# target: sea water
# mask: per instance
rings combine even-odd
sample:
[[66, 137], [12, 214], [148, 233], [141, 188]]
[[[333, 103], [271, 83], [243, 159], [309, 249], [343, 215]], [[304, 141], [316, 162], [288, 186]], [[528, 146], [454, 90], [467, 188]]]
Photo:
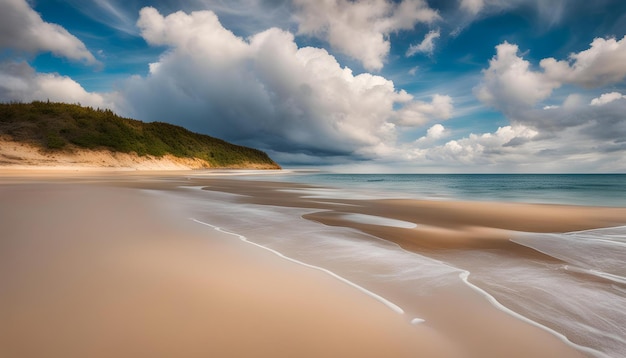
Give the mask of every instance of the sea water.
[[[495, 251], [471, 250], [448, 251], [443, 254], [426, 256], [406, 251], [396, 245], [348, 228], [330, 227], [306, 220], [301, 217], [317, 210], [311, 209], [236, 203], [237, 195], [209, 191], [188, 187], [183, 195], [196, 220], [273, 251], [295, 262], [316, 267], [350, 282], [402, 311], [410, 322], [418, 324], [423, 321], [419, 307], [413, 307], [407, 297], [420, 298], [443, 286], [464, 283], [485, 294], [485, 298], [502, 310], [545, 329], [586, 354], [597, 357], [626, 357], [626, 226], [559, 234], [519, 233], [512, 241], [558, 259], [553, 261], [537, 261], [526, 258], [518, 258]], [[281, 180], [319, 186], [300, 190], [302, 196], [330, 198], [426, 198], [442, 200], [487, 200], [607, 206], [626, 206], [626, 175], [403, 175], [297, 174], [266, 177], [262, 180]], [[409, 227], [410, 223], [389, 221], [361, 216], [347, 216], [354, 221], [370, 220], [377, 225]]]
[[[501, 201], [599, 206], [609, 206], [626, 207], [626, 174], [353, 174], [296, 172], [286, 175], [274, 175], [269, 180], [294, 182], [344, 190], [349, 189], [354, 193], [360, 192], [382, 197], [461, 200]], [[251, 179], [258, 178], [251, 175]]]

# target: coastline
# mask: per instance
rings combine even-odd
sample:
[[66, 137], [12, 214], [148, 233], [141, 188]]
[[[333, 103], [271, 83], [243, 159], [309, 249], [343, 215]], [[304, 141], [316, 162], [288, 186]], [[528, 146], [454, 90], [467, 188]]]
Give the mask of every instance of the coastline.
[[[451, 357], [459, 356], [564, 357], [583, 356], [556, 336], [496, 308], [480, 293], [474, 291], [461, 282], [432, 290], [427, 294], [416, 297], [364, 279], [368, 290], [386, 293], [382, 296], [405, 309], [406, 314], [400, 315], [330, 276], [281, 260], [269, 253], [259, 260], [241, 260], [240, 254], [257, 256], [259, 250], [236, 243], [225, 238], [227, 252], [235, 256], [210, 264], [193, 259], [194, 266], [172, 280], [171, 284], [178, 285], [181, 279], [196, 278], [187, 282], [191, 287], [203, 282], [202, 273], [220, 270], [239, 280], [254, 272], [257, 279], [246, 283], [253, 288], [244, 290], [246, 294], [261, 298], [256, 313], [279, 325], [264, 326], [255, 330], [280, 340], [293, 342], [291, 349], [300, 356], [309, 351], [298, 350], [312, 344], [316, 349], [330, 349], [331, 342], [346, 357], [359, 348], [359, 356], [389, 355], [389, 349], [400, 350], [393, 356], [416, 355]], [[227, 199], [219, 205], [231, 205], [236, 212], [238, 205], [285, 208], [289, 211], [307, 208], [304, 218], [340, 228], [349, 228], [394, 242], [411, 251], [445, 256], [452, 252], [474, 252], [478, 249], [494, 250], [535, 260], [553, 261], [541, 253], [510, 241], [512, 230], [527, 229], [551, 231], [608, 226], [622, 218], [625, 209], [597, 208], [519, 204], [379, 200], [358, 200], [305, 197], [306, 186], [286, 183], [254, 182], [202, 175], [193, 172], [133, 173], [85, 173], [73, 178], [48, 172], [38, 177], [5, 177], [2, 189], [11, 183], [40, 182], [70, 183], [81, 192], [75, 199], [101, 195], [117, 197], [131, 195], [138, 205], [160, 207], [166, 211], [150, 217], [150, 224], [139, 228], [153, 233], [152, 223], [160, 217], [178, 217], [175, 231], [194, 242], [192, 250], [182, 248], [179, 242], [167, 241], [168, 249], [178, 253], [179, 263], [203, 251], [201, 242], [208, 239], [214, 245], [215, 236], [224, 236], [215, 230], [202, 230], [186, 220], [185, 229], [181, 231], [179, 211], [193, 204], [145, 197], [135, 190], [168, 194], [162, 199], [187, 197], [198, 201], [199, 191], [187, 192], [181, 186], [207, 189], [203, 193], [214, 193]], [[233, 286], [230, 281], [204, 297], [209, 300], [211, 295], [223, 294], [231, 313], [250, 303], [242, 302], [241, 291], [223, 291]], [[363, 218], [382, 217], [418, 224], [410, 229], [355, 220], [347, 213], [363, 215]], [[356, 327], [363, 327], [341, 343], [327, 337], [312, 343], [311, 337], [326, 332], [342, 337]], [[285, 275], [292, 281], [273, 284], [271, 293], [258, 284], [272, 277]], [[114, 202], [105, 209], [87, 213], [109, 218], [122, 202]], [[270, 303], [277, 298], [294, 294], [299, 298], [279, 300], [293, 309], [286, 317], [283, 306]], [[153, 262], [161, 266], [170, 264], [163, 251]], [[202, 220], [213, 220], [212, 225], [220, 225], [221, 218], [203, 213]], [[45, 196], [58, 189], [56, 185], [47, 187], [38, 196]], [[234, 329], [227, 334], [247, 339], [246, 333]], [[203, 304], [197, 304], [187, 312], [207, 310]], [[309, 312], [297, 320], [291, 317], [302, 310]], [[220, 251], [208, 254], [215, 260], [225, 252]], [[145, 240], [140, 246], [146, 249], [154, 243]], [[129, 255], [130, 261], [136, 261], [142, 255]], [[530, 226], [520, 227], [520, 216]], [[366, 348], [360, 342], [364, 339], [372, 347]], [[307, 294], [302, 293], [302, 285], [310, 288]], [[229, 317], [243, 321], [247, 320], [236, 315]], [[197, 288], [187, 287], [195, 296]], [[15, 195], [14, 188], [4, 195]], [[337, 311], [346, 315], [334, 318]], [[125, 231], [134, 227], [125, 223]], [[327, 297], [323, 301], [312, 297]], [[5, 211], [11, 205], [2, 205]], [[219, 250], [226, 249], [219, 243]]]
[[[622, 283], [591, 272], [578, 272], [569, 268], [567, 263], [530, 246], [515, 241], [518, 236], [525, 233], [541, 236], [624, 225], [626, 218], [626, 208], [594, 207], [563, 205], [487, 202], [437, 201], [406, 199], [349, 199], [345, 192], [332, 193], [319, 188], [268, 182], [245, 183], [213, 179], [208, 182], [205, 190], [236, 194], [235, 203], [315, 209], [301, 217], [333, 227], [353, 229], [394, 243], [407, 250], [462, 269], [463, 281], [501, 309], [549, 333], [568, 345], [590, 356], [609, 357], [625, 348], [626, 341], [617, 338], [602, 342], [601, 337], [626, 333], [619, 327], [624, 315], [612, 307], [626, 301], [614, 285], [623, 287]], [[429, 307], [428, 312], [436, 312], [443, 301], [449, 311], [435, 319], [446, 320], [442, 317], [449, 313], [449, 324], [453, 326], [454, 317], [462, 317], [467, 322], [472, 322], [465, 311], [469, 294], [462, 287], [451, 298], [435, 294], [435, 301], [424, 300], [415, 306]], [[601, 320], [595, 320], [590, 331], [580, 330], [576, 319], [592, 319], [599, 314], [613, 322], [605, 326]], [[403, 307], [414, 305], [417, 296], [398, 294], [391, 300]], [[601, 303], [603, 298], [594, 294], [597, 289], [620, 301]], [[501, 332], [491, 332], [490, 336], [497, 336], [500, 341], [515, 348], [516, 343], [505, 338]], [[534, 311], [538, 307], [544, 306], [552, 301], [552, 317], [546, 316], [547, 311]], [[589, 300], [598, 303], [590, 306], [586, 312], [580, 313], [583, 303]], [[521, 278], [509, 282], [506, 272], [513, 272]], [[528, 356], [545, 355], [545, 351], [524, 353]], [[393, 294], [383, 281], [377, 287]], [[504, 350], [498, 354], [507, 356], [515, 353]], [[430, 322], [433, 318], [422, 313], [421, 317]], [[451, 303], [460, 297], [466, 297], [464, 302]], [[591, 287], [577, 287], [581, 283], [589, 283]], [[498, 356], [490, 352], [480, 352], [486, 356]], [[466, 340], [466, 336], [459, 335], [455, 340]], [[480, 319], [476, 319], [474, 326], [481, 326]], [[556, 281], [541, 278], [546, 274]], [[525, 269], [515, 271], [516, 264]], [[450, 307], [463, 307], [460, 312]], [[584, 320], [583, 326], [593, 322]], [[563, 293], [569, 297], [558, 297]], [[536, 302], [529, 306], [525, 302]], [[424, 284], [417, 279], [416, 284]]]

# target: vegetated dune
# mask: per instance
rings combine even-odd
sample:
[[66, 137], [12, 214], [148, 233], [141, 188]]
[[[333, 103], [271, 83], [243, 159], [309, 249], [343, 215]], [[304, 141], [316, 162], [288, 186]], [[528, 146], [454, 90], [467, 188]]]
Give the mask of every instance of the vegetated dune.
[[109, 110], [95, 109], [72, 104], [41, 102], [33, 102], [29, 104], [18, 103], [0, 104], [0, 165], [16, 167], [104, 167], [146, 169], [189, 169], [214, 168], [281, 169], [266, 153], [256, 149], [235, 145], [219, 139], [189, 131], [181, 127], [166, 123], [156, 122], [148, 123], [120, 117]]

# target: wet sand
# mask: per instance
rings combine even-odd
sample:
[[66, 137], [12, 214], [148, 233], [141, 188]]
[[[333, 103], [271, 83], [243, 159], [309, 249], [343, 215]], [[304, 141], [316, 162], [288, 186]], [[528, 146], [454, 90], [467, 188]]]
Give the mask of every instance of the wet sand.
[[[214, 190], [246, 195], [242, 202], [270, 205], [316, 208], [321, 210], [305, 217], [325, 224], [351, 227], [374, 234], [382, 234], [386, 238], [410, 249], [455, 249], [495, 247], [512, 244], [508, 241], [513, 231], [546, 233], [551, 232], [567, 232], [622, 225], [626, 222], [626, 208], [594, 207], [559, 205], [492, 202], [476, 202], [417, 200], [411, 199], [357, 200], [317, 197], [313, 194], [307, 193], [307, 187], [283, 183], [242, 181], [218, 179], [203, 182], [206, 186], [205, 190]], [[371, 225], [350, 220], [344, 216], [353, 213], [392, 219], [415, 224], [415, 228], [402, 228], [391, 226]], [[198, 179], [198, 186], [203, 183]]]
[[[473, 273], [483, 270], [484, 265], [472, 258], [488, 252], [489, 260], [497, 259], [493, 266], [523, 263], [556, 267], [564, 265], [560, 260], [512, 241], [519, 232], [555, 233], [625, 225], [626, 219], [626, 208], [618, 208], [494, 202], [435, 201], [406, 199], [384, 200], [362, 199], [346, 199], [339, 193], [313, 187], [279, 183], [263, 182], [252, 183], [215, 179], [205, 183], [205, 190], [223, 191], [243, 195], [237, 198], [237, 202], [294, 207], [314, 208], [318, 210], [302, 217], [327, 225], [350, 228], [396, 243], [405, 249], [445, 262]], [[582, 344], [580, 350], [590, 356], [603, 353], [582, 347], [589, 344], [596, 350], [603, 346], [560, 326], [556, 326], [534, 312], [524, 311], [522, 305], [497, 291], [481, 292], [469, 292], [466, 285], [447, 287], [426, 297], [405, 296], [406, 292], [394, 292], [380, 283], [379, 288], [393, 301], [403, 307], [418, 307], [417, 314], [438, 330], [443, 332], [472, 356], [480, 357], [577, 356], [578, 352], [551, 352], [552, 343], [536, 331], [556, 329], [559, 333], [550, 337], [565, 335], [574, 340], [567, 345]], [[484, 306], [486, 292], [503, 305], [500, 309], [512, 308], [534, 320], [535, 330], [522, 323], [525, 319], [508, 310], [517, 317], [513, 323], [510, 315]], [[580, 279], [611, 287], [616, 283], [601, 278], [582, 275]], [[473, 275], [469, 280], [487, 286], [480, 276]], [[391, 221], [386, 225], [381, 218]]]
[[[421, 306], [420, 315], [428, 324], [411, 325], [406, 318], [361, 292], [325, 274], [278, 258], [273, 254], [188, 220], [183, 209], [172, 203], [165, 203], [136, 189], [176, 190], [178, 185], [202, 186], [209, 190], [240, 194], [238, 202], [321, 209], [306, 218], [326, 224], [350, 227], [396, 242], [410, 250], [469, 250], [477, 248], [505, 249], [513, 255], [537, 255], [534, 251], [508, 241], [510, 230], [563, 231], [609, 226], [626, 218], [625, 209], [570, 207], [518, 204], [438, 202], [399, 200], [344, 200], [304, 197], [291, 189], [306, 190], [303, 186], [281, 183], [240, 181], [228, 178], [200, 177], [195, 173], [134, 173], [25, 176], [21, 173], [2, 176], [0, 191], [0, 226], [3, 232], [0, 251], [0, 355], [12, 357], [136, 357], [140, 356], [319, 357], [575, 357], [583, 355], [550, 333], [492, 307], [480, 293], [468, 291], [467, 287], [447, 287], [410, 304]], [[371, 225], [346, 219], [347, 212], [385, 217], [419, 224], [414, 228]], [[402, 293], [392, 298], [403, 305]]]

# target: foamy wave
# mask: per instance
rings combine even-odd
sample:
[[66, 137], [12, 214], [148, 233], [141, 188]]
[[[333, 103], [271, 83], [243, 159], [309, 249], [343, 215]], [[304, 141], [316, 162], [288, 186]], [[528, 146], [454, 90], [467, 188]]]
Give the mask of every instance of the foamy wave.
[[386, 226], [392, 227], [412, 229], [418, 227], [415, 223], [399, 220], [376, 216], [361, 214], [353, 214], [342, 214], [341, 217], [346, 220], [358, 223], [371, 225]]
[[581, 273], [586, 274], [597, 277], [612, 281], [616, 283], [622, 284], [626, 285], [626, 278], [619, 275], [615, 275], [600, 271], [596, 270], [588, 269], [584, 269], [573, 266], [567, 265], [563, 265], [563, 269], [567, 271]]
[[487, 299], [491, 304], [500, 310], [520, 320], [554, 335], [566, 344], [580, 351], [598, 358], [611, 358], [609, 355], [589, 347], [577, 344], [571, 341], [563, 334], [557, 331], [528, 318], [525, 316], [516, 312], [501, 304], [497, 299], [481, 288], [475, 285], [469, 281], [470, 271], [464, 271], [459, 276], [463, 281], [467, 285]]
[[620, 283], [626, 283], [626, 269], [624, 265], [626, 261], [626, 226], [616, 227], [581, 231], [558, 234], [541, 234], [531, 233], [517, 235], [512, 241], [566, 262], [570, 270], [576, 269], [585, 273], [605, 278]]

